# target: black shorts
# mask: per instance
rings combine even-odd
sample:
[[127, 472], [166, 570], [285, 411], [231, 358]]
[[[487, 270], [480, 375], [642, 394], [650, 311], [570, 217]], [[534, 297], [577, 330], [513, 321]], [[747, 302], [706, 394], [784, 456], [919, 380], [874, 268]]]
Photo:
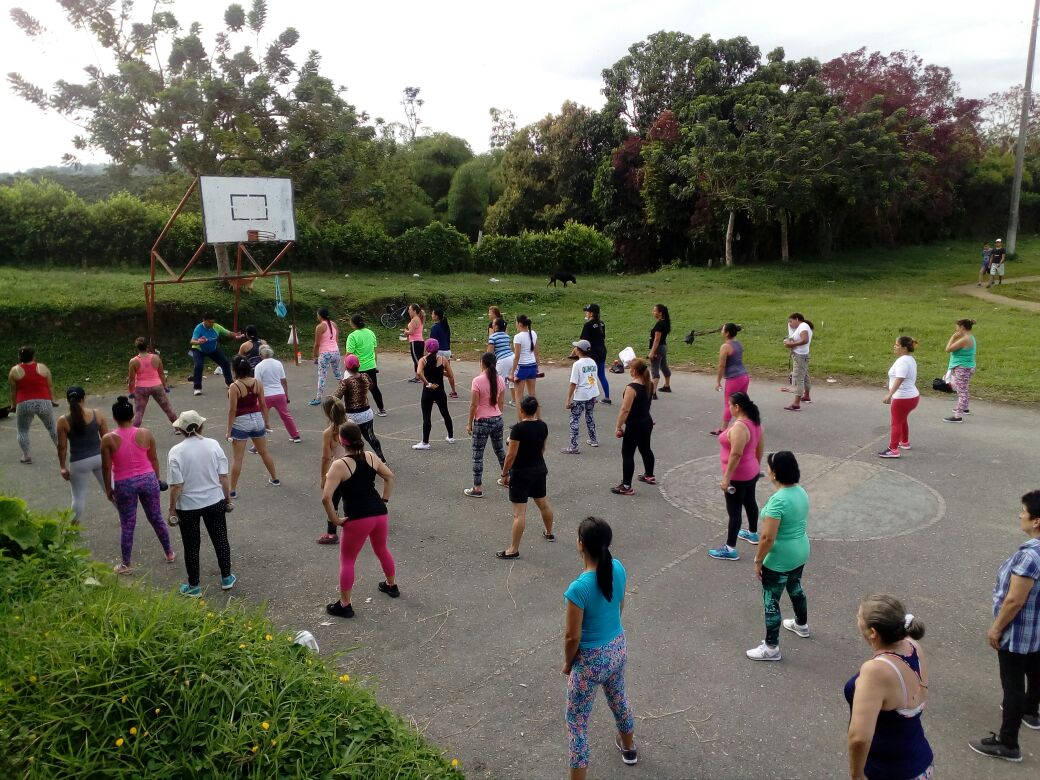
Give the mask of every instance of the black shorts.
[[518, 504], [526, 504], [529, 499], [540, 499], [546, 496], [547, 469], [542, 468], [537, 469], [511, 469], [509, 477], [509, 498], [511, 503]]

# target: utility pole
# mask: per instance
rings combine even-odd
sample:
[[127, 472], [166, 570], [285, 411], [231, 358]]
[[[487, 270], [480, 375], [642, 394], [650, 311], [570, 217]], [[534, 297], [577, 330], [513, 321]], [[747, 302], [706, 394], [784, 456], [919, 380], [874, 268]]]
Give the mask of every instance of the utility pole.
[[1019, 133], [1016, 149], [1015, 169], [1013, 183], [1007, 240], [1005, 244], [1008, 255], [1014, 255], [1016, 248], [1016, 242], [1019, 223], [1019, 208], [1025, 149], [1028, 132], [1029, 117], [1032, 100], [1032, 79], [1036, 46], [1038, 19], [1040, 15], [1040, 0], [1034, 0], [1034, 7], [1032, 17], [1031, 32], [1023, 94]]

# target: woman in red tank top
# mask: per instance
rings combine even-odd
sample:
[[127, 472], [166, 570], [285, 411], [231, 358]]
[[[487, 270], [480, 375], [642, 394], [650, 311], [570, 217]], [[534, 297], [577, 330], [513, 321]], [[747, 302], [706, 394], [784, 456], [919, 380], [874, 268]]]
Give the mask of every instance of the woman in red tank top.
[[57, 447], [57, 434], [53, 411], [53, 390], [50, 370], [43, 364], [35, 361], [35, 349], [30, 346], [22, 346], [19, 351], [19, 363], [11, 368], [9, 373], [10, 395], [16, 414], [18, 443], [22, 451], [20, 462], [26, 464], [32, 464], [29, 437], [29, 430], [33, 417], [39, 417]]
[[237, 498], [237, 483], [241, 472], [247, 442], [252, 441], [251, 451], [259, 454], [270, 475], [269, 484], [276, 486], [280, 485], [274, 462], [267, 447], [265, 438], [268, 427], [268, 410], [264, 397], [262, 383], [254, 378], [252, 368], [245, 357], [238, 355], [231, 361], [235, 379], [228, 389], [229, 403], [226, 438], [232, 445], [233, 452], [230, 479], [230, 495], [232, 499]]

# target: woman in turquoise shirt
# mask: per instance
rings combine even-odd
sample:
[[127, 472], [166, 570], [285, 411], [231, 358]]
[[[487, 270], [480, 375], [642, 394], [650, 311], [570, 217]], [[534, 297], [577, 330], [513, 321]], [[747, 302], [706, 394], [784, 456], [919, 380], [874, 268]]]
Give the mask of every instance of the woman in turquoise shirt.
[[[803, 568], [809, 557], [810, 547], [806, 531], [809, 511], [809, 501], [805, 490], [799, 485], [800, 471], [795, 455], [789, 451], [780, 451], [767, 456], [767, 473], [777, 489], [761, 512], [759, 523], [759, 542], [755, 557], [756, 573], [762, 584], [766, 631], [765, 640], [757, 647], [746, 652], [748, 659], [762, 661], [780, 661], [779, 630], [781, 625], [802, 638], [808, 638], [810, 633], [807, 617], [807, 600], [801, 586]], [[779, 602], [785, 589], [789, 595], [795, 611], [795, 618], [781, 621]]]
[[971, 331], [976, 320], [962, 319], [957, 321], [955, 331], [948, 341], [946, 351], [950, 354], [948, 370], [952, 375], [952, 383], [957, 393], [958, 399], [952, 416], [943, 418], [944, 422], [957, 423], [963, 422], [963, 415], [969, 414], [969, 385], [976, 368], [976, 340]]
[[637, 752], [634, 742], [634, 718], [625, 692], [626, 642], [621, 622], [627, 576], [624, 567], [609, 552], [613, 532], [605, 520], [588, 516], [579, 526], [577, 546], [585, 568], [565, 592], [566, 616], [563, 673], [568, 676], [567, 722], [570, 739], [570, 780], [585, 780], [589, 761], [589, 751], [587, 739], [588, 723], [597, 688], [602, 685], [618, 730], [615, 742], [625, 764], [636, 764]]

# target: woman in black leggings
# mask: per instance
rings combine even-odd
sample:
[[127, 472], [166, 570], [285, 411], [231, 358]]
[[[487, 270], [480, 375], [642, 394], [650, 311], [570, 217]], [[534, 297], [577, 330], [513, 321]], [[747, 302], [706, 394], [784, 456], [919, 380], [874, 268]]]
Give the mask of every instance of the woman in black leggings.
[[425, 354], [417, 363], [417, 378], [424, 384], [420, 403], [423, 420], [423, 430], [422, 441], [411, 447], [416, 450], [430, 449], [429, 439], [432, 427], [432, 407], [436, 404], [443, 418], [447, 433], [446, 441], [454, 444], [453, 426], [451, 417], [449, 413], [447, 395], [444, 388], [445, 378], [449, 381], [454, 392], [455, 381], [449, 360], [438, 355], [439, 342], [432, 338], [425, 341]]
[[650, 412], [652, 389], [652, 379], [646, 362], [638, 358], [629, 362], [629, 373], [634, 381], [628, 384], [625, 390], [616, 425], [616, 437], [622, 439], [622, 460], [623, 474], [622, 483], [610, 489], [614, 494], [630, 496], [636, 494], [631, 484], [635, 467], [634, 452], [639, 449], [645, 472], [639, 476], [639, 481], [652, 485], [657, 484], [654, 474], [655, 456], [651, 449], [651, 437], [654, 424]]

